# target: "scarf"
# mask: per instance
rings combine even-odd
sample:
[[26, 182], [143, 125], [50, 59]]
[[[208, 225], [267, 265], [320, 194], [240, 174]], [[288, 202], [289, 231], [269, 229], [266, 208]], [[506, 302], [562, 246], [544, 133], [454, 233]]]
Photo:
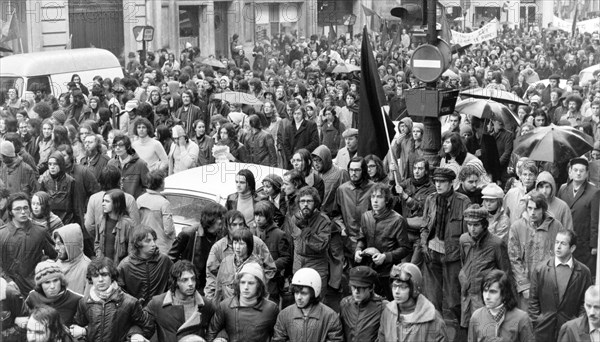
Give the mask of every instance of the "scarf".
[[435, 236], [444, 242], [445, 238], [445, 230], [448, 213], [447, 206], [448, 208], [448, 198], [454, 193], [454, 189], [451, 187], [447, 193], [443, 194], [437, 194], [435, 200], [436, 207], [435, 220], [433, 227], [435, 232]]
[[90, 296], [93, 300], [98, 301], [106, 302], [113, 294], [119, 287], [116, 281], [113, 281], [109, 287], [104, 291], [98, 291], [96, 287], [92, 286], [90, 290]]
[[496, 323], [500, 323], [500, 322], [503, 318], [506, 312], [506, 308], [503, 303], [496, 308], [499, 310], [497, 314], [495, 316], [489, 308], [488, 310], [489, 312], [492, 317]]
[[428, 183], [429, 183], [429, 176], [427, 173], [426, 175], [419, 179], [415, 179], [413, 178], [412, 182], [415, 187], [420, 187]]
[[386, 218], [389, 214], [391, 210], [391, 209], [390, 209], [386, 207], [378, 213], [375, 213], [375, 211], [373, 211], [373, 215], [376, 222], [380, 221]]

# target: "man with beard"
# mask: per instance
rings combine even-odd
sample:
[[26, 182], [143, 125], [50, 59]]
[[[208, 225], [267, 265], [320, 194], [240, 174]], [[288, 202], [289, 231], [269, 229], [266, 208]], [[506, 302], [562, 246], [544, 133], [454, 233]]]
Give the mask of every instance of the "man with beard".
[[31, 166], [24, 162], [22, 158], [16, 155], [14, 145], [8, 141], [2, 141], [0, 144], [0, 155], [2, 160], [2, 164], [0, 167], [0, 179], [5, 185], [9, 193], [24, 192], [28, 197], [37, 192], [38, 187], [36, 173]]
[[[292, 279], [292, 290], [294, 294], [295, 303], [287, 307], [279, 313], [274, 330], [273, 342], [299, 342], [318, 341], [339, 342], [343, 341], [343, 334], [342, 327], [337, 314], [330, 308], [324, 304], [320, 303], [321, 295], [321, 277], [319, 273], [311, 268], [300, 268], [294, 275]], [[299, 322], [305, 322], [302, 324], [296, 324]]]
[[468, 197], [471, 203], [482, 204], [482, 199], [481, 188], [477, 188], [480, 181], [481, 173], [478, 168], [472, 165], [466, 165], [461, 168], [458, 176], [460, 184], [457, 190], [458, 193], [461, 193]]
[[367, 164], [363, 157], [355, 157], [351, 159], [348, 169], [350, 180], [339, 187], [336, 193], [336, 206], [331, 216], [334, 223], [340, 227], [342, 236], [344, 241], [344, 254], [348, 260], [353, 260], [357, 245], [357, 239], [360, 229], [361, 215], [369, 209], [371, 191], [375, 183], [369, 180]]
[[565, 100], [567, 104], [567, 111], [560, 119], [560, 121], [567, 120], [573, 127], [582, 125], [583, 116], [580, 110], [582, 105], [582, 99], [579, 95], [573, 94], [568, 96]]
[[89, 285], [85, 277], [90, 260], [84, 253], [84, 239], [81, 227], [77, 224], [69, 224], [57, 229], [53, 233], [53, 237], [55, 244], [55, 249], [58, 255], [57, 260], [58, 265], [61, 269], [68, 283], [68, 288], [73, 291], [82, 294], [86, 293]]
[[171, 267], [170, 274], [170, 285], [168, 291], [162, 294], [154, 296], [145, 309], [149, 314], [149, 318], [156, 332], [159, 341], [172, 341], [179, 340], [185, 336], [190, 335], [196, 335], [202, 338], [206, 338], [209, 325], [214, 314], [216, 307], [196, 290], [197, 287], [195, 266], [189, 260], [179, 260]]
[[296, 193], [296, 200], [299, 210], [289, 217], [284, 224], [283, 231], [290, 235], [294, 245], [293, 268], [294, 272], [301, 268], [310, 267], [318, 272], [324, 289], [322, 297], [325, 298], [326, 288], [329, 274], [328, 251], [331, 232], [331, 222], [329, 218], [318, 210], [321, 204], [320, 198], [316, 189], [309, 186], [304, 186]]
[[95, 178], [95, 179], [99, 179], [103, 168], [108, 164], [109, 159], [106, 155], [102, 153], [102, 137], [99, 135], [88, 135], [84, 140], [85, 157], [80, 160], [80, 164], [86, 167], [91, 171]]
[[195, 134], [193, 124], [196, 120], [200, 119], [204, 121], [206, 127], [210, 127], [210, 119], [208, 113], [192, 103], [194, 98], [193, 92], [189, 90], [185, 90], [181, 95], [181, 99], [183, 104], [173, 115], [176, 119], [181, 121], [181, 123], [185, 130], [188, 136], [192, 136]]
[[168, 279], [167, 275], [173, 264], [169, 257], [159, 252], [156, 242], [157, 236], [155, 231], [151, 228], [145, 226], [141, 226], [134, 231], [131, 241], [134, 250], [124, 259], [123, 259], [117, 268], [118, 276], [118, 284], [123, 290], [136, 298], [140, 299], [143, 305], [147, 303], [153, 296], [161, 294], [167, 290], [168, 284]]
[[509, 217], [511, 225], [521, 217], [526, 208], [526, 201], [524, 198], [527, 194], [535, 188], [535, 182], [539, 171], [534, 161], [530, 160], [526, 160], [517, 171], [520, 182], [516, 184], [513, 188], [508, 191], [504, 197], [503, 204], [505, 212]]
[[25, 296], [32, 290], [35, 284], [35, 268], [37, 263], [41, 261], [43, 256], [55, 258], [56, 254], [49, 233], [43, 228], [32, 223], [30, 216], [31, 215], [30, 208], [31, 208], [30, 197], [24, 193], [21, 192], [10, 195], [7, 202], [8, 222], [0, 228], [0, 272], [5, 280], [9, 283], [16, 284], [22, 295]]

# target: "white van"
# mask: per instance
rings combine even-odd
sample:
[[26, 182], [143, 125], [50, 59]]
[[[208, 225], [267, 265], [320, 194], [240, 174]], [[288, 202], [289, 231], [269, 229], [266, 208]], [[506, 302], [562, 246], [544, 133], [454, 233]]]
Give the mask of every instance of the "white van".
[[82, 48], [84, 49], [57, 50], [12, 55], [0, 59], [0, 91], [5, 94], [9, 88], [16, 88], [20, 98], [25, 98], [25, 90], [31, 90], [34, 83], [42, 84], [52, 94], [58, 98], [60, 94], [68, 91], [67, 85], [71, 80], [73, 74], [78, 74], [83, 84], [91, 90], [94, 76], [108, 78], [123, 77], [122, 67], [114, 54], [107, 50], [95, 48]]

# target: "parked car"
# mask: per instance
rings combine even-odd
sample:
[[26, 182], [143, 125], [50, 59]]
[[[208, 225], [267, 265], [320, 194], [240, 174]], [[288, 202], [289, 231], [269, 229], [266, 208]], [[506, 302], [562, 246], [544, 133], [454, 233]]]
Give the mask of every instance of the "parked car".
[[225, 162], [207, 165], [180, 172], [167, 177], [165, 181], [165, 190], [161, 193], [170, 201], [173, 212], [173, 217], [176, 233], [180, 232], [183, 227], [200, 223], [201, 209], [209, 202], [216, 202], [224, 205], [228, 195], [236, 192], [235, 177], [241, 169], [250, 169], [255, 176], [257, 191], [261, 191], [263, 178], [270, 174], [276, 174], [282, 177], [286, 170], [278, 168], [254, 164], [238, 163], [229, 163]]

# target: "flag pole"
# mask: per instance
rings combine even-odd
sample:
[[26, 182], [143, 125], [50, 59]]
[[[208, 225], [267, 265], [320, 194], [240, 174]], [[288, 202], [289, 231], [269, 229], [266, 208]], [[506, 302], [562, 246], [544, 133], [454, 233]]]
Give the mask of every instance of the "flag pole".
[[396, 185], [399, 185], [398, 175], [399, 173], [399, 168], [396, 156], [392, 148], [392, 143], [390, 140], [386, 119], [386, 113], [382, 106], [381, 111], [382, 117], [385, 129], [386, 137], [386, 139], [388, 143], [389, 150], [392, 160], [393, 163], [396, 164], [396, 170], [392, 171]]
[[16, 21], [16, 25], [18, 29], [19, 42], [20, 48], [21, 53], [24, 53], [23, 44], [22, 42], [21, 31], [20, 25], [17, 17], [17, 13], [16, 9], [17, 8], [13, 9], [13, 16], [12, 20], [14, 20]]

